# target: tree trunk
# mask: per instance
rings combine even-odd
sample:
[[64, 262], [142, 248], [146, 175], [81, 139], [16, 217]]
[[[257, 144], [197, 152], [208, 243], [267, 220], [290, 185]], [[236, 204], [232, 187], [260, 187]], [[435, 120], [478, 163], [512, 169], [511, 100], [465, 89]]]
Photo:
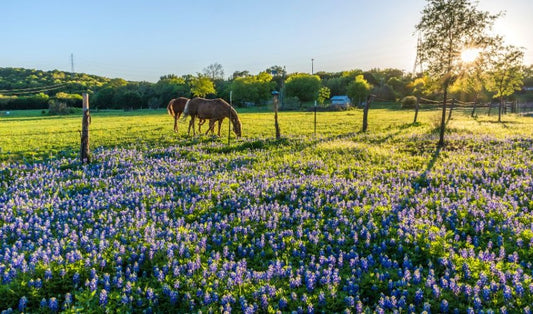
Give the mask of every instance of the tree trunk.
[[445, 84], [444, 89], [444, 98], [443, 102], [441, 119], [440, 132], [439, 138], [438, 147], [443, 147], [444, 145], [444, 136], [446, 125], [446, 112], [447, 98], [448, 90], [447, 92], [448, 84]]
[[419, 107], [420, 97], [417, 97], [415, 108], [415, 114], [413, 124], [416, 124], [417, 123], [417, 119], [419, 110]]

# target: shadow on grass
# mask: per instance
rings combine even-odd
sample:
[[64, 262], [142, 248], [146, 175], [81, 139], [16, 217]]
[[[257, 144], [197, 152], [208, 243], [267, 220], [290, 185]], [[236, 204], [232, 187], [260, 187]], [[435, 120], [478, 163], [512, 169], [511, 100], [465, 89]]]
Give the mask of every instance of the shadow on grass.
[[413, 188], [417, 191], [421, 189], [419, 188], [424, 188], [429, 186], [429, 181], [427, 177], [428, 175], [432, 170], [436, 162], [439, 158], [441, 153], [441, 147], [437, 147], [431, 158], [428, 162], [424, 171], [415, 179], [413, 183]]
[[[381, 144], [395, 138], [405, 130], [418, 127], [422, 125], [419, 121], [415, 123], [407, 123], [397, 126], [391, 126], [387, 129], [391, 129], [395, 128], [399, 129], [396, 132], [390, 133], [380, 139], [370, 140], [370, 143], [379, 144]], [[358, 132], [362, 134], [367, 133], [368, 132]]]

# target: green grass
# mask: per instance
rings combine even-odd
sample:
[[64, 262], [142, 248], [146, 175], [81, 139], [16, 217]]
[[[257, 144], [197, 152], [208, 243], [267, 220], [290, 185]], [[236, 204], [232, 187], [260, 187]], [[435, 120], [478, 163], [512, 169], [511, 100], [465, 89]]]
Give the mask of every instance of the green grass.
[[[79, 152], [82, 116], [48, 116], [37, 110], [33, 111], [12, 111], [9, 116], [0, 116], [0, 159], [5, 161], [22, 160], [32, 162], [59, 156], [76, 156]], [[179, 120], [179, 133], [172, 132], [173, 119], [163, 110], [127, 111], [95, 111], [91, 112], [90, 139], [91, 150], [97, 147], [109, 147], [152, 144], [163, 145], [189, 145], [198, 141], [214, 141], [227, 142], [228, 120], [224, 121], [221, 130], [221, 138], [200, 136], [193, 138], [186, 135], [188, 120]], [[422, 110], [419, 115], [419, 123], [412, 125], [413, 111], [381, 108], [369, 110], [369, 128], [366, 134], [360, 134], [362, 122], [362, 110], [358, 109], [339, 112], [317, 112], [317, 139], [323, 141], [330, 138], [353, 136], [360, 141], [368, 141], [382, 145], [399, 140], [408, 142], [418, 137], [434, 138], [440, 121], [440, 110]], [[496, 122], [497, 116], [487, 116], [484, 112], [476, 119], [469, 117], [469, 112], [457, 110], [449, 124], [449, 133], [462, 134], [492, 135], [498, 138], [513, 136], [531, 136], [533, 128], [533, 119], [511, 115], [505, 115], [503, 123]], [[227, 149], [238, 149], [242, 146], [257, 145], [258, 141], [274, 137], [274, 115], [266, 108], [239, 109], [244, 138], [237, 140], [232, 132], [231, 146]], [[279, 120], [282, 137], [292, 139], [314, 138], [314, 112], [279, 112]]]

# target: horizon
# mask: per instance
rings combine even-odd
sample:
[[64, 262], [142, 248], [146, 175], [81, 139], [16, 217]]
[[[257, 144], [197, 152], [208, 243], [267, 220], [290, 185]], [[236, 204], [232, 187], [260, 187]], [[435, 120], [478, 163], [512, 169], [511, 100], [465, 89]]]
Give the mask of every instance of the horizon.
[[[0, 22], [1, 29], [7, 29], [4, 40], [11, 48], [0, 51], [1, 66], [49, 71], [56, 70], [71, 72], [71, 53], [74, 58], [74, 72], [135, 81], [155, 82], [163, 75], [174, 74], [178, 76], [200, 73], [210, 64], [220, 63], [224, 70], [224, 78], [228, 78], [236, 71], [246, 71], [256, 74], [272, 66], [286, 66], [287, 73], [336, 72], [358, 69], [364, 70], [393, 68], [412, 73], [416, 55], [416, 42], [415, 27], [426, 4], [425, 0], [409, 0], [401, 4], [388, 0], [362, 4], [337, 0], [329, 2], [295, 0], [288, 3], [278, 0], [268, 3], [249, 3], [245, 1], [226, 3], [204, 0], [193, 3], [176, 3], [172, 1], [158, 1], [154, 4], [141, 1], [116, 1], [109, 3], [99, 0], [88, 5], [77, 3], [22, 1], [9, 0], [3, 5], [7, 17]], [[503, 3], [496, 0], [481, 0], [478, 5], [480, 9], [495, 13], [506, 10], [505, 15], [496, 21], [493, 32], [503, 35], [507, 43], [525, 48], [525, 65], [533, 64], [533, 38], [526, 33], [533, 25], [528, 15], [533, 9], [533, 3], [523, 0], [510, 0]]]

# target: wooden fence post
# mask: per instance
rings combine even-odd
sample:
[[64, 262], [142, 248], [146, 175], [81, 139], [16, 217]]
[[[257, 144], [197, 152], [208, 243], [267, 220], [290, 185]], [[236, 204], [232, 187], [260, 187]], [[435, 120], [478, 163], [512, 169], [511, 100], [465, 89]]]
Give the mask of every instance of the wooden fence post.
[[363, 121], [362, 132], [366, 132], [368, 127], [368, 112], [371, 104], [374, 98], [374, 95], [369, 95], [366, 100], [366, 102], [363, 111]]
[[275, 125], [276, 139], [280, 139], [280, 132], [278, 120], [278, 98], [279, 92], [275, 91], [272, 92], [273, 96], [273, 101], [274, 113]]
[[82, 121], [81, 142], [81, 148], [80, 157], [82, 163], [90, 163], [89, 144], [89, 128], [90, 120], [89, 101], [89, 97], [87, 93], [83, 93], [83, 117]]
[[452, 113], [454, 109], [456, 100], [454, 99], [456, 98], [452, 98], [452, 100], [449, 112], [448, 113], [448, 117], [446, 123], [448, 123], [451, 119]]
[[420, 105], [420, 98], [418, 95], [416, 98], [415, 110], [415, 114], [413, 124], [416, 124], [417, 123], [417, 119]]

